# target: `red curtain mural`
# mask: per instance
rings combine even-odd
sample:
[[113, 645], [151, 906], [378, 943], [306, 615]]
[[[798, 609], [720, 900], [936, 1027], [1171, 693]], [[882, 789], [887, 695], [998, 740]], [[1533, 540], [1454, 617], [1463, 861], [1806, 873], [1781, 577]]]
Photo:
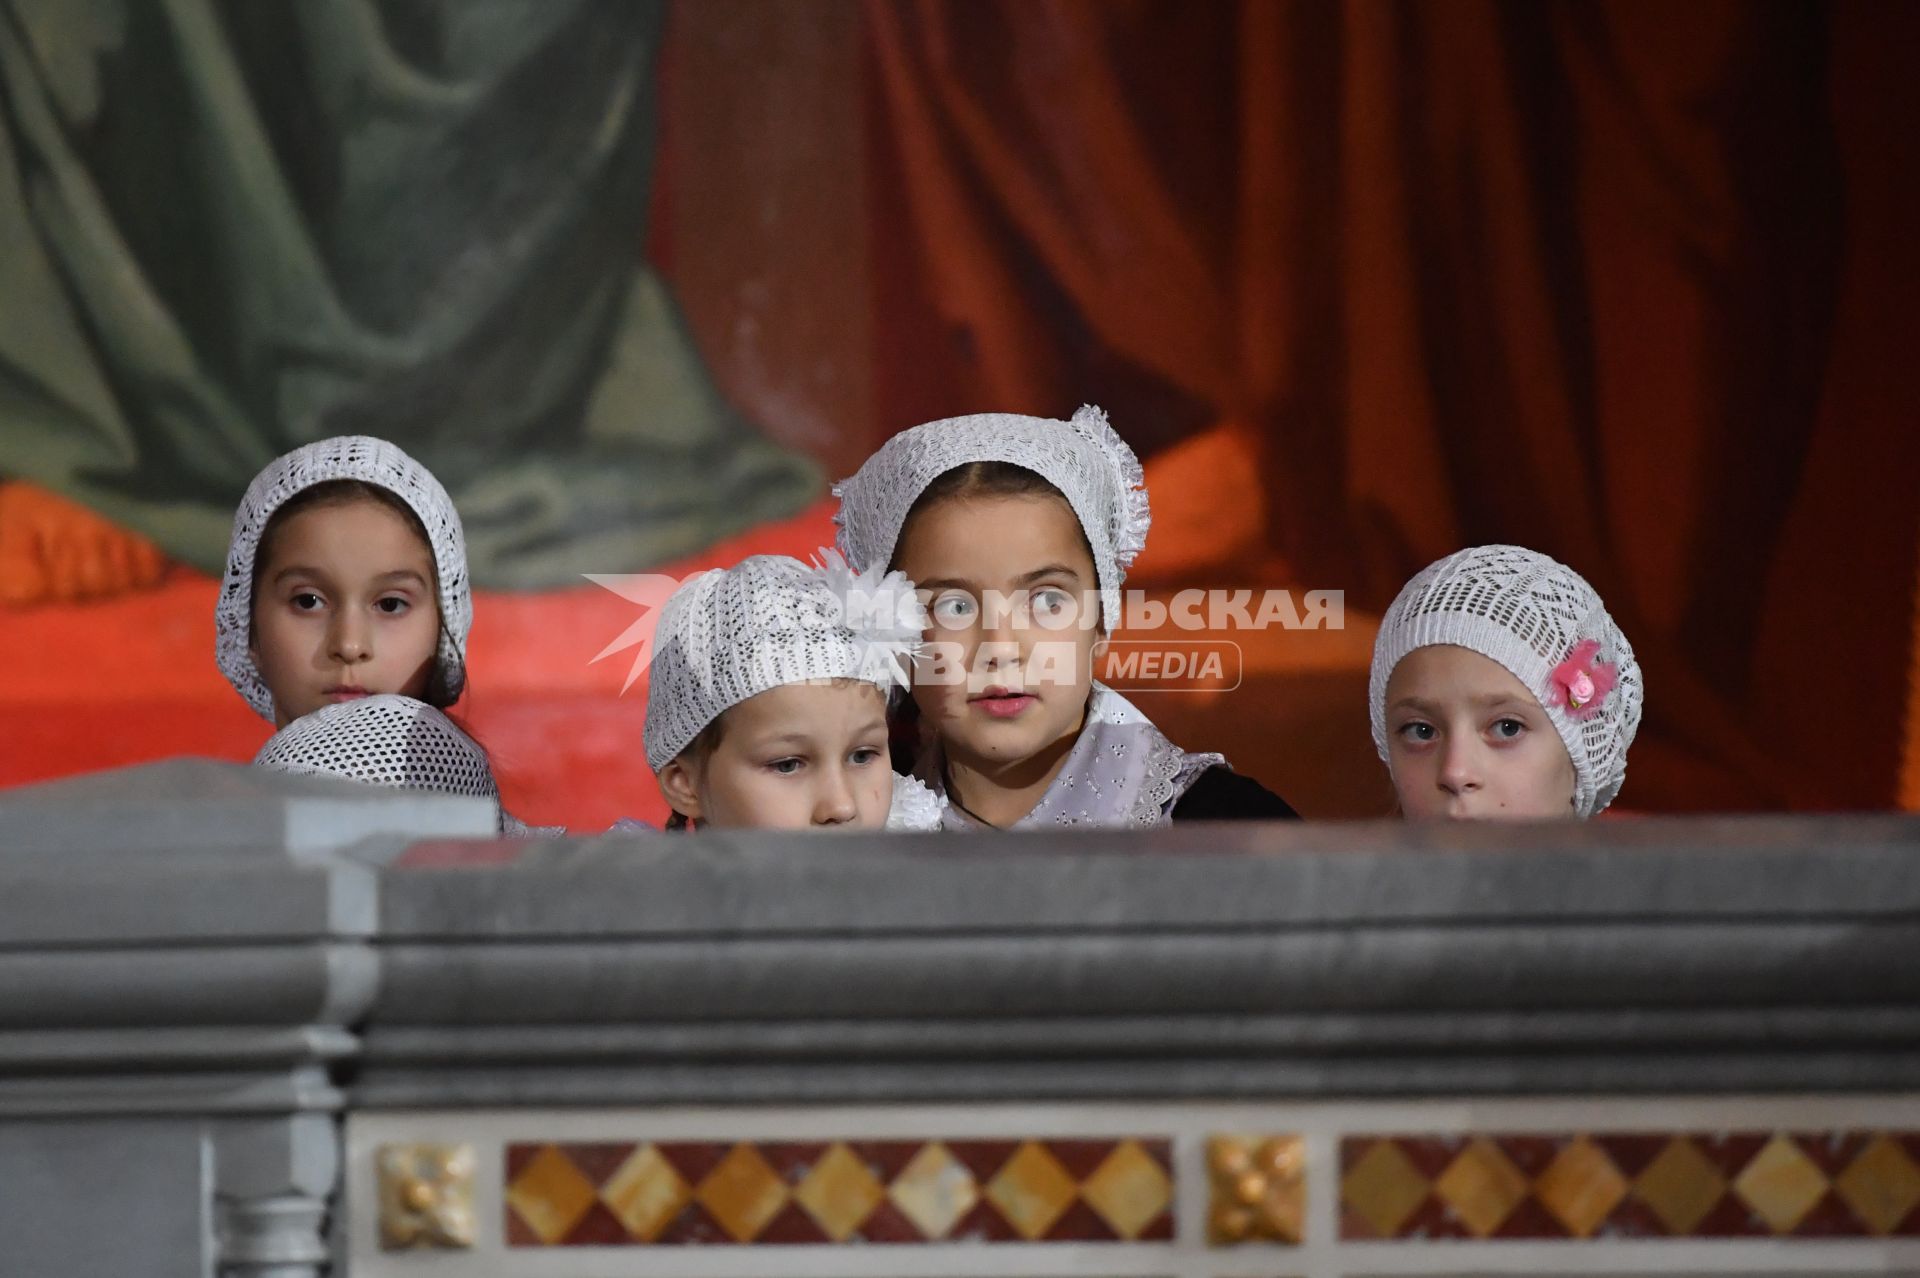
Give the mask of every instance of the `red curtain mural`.
[[[1908, 370], [1920, 287], [1920, 171], [1910, 122], [1920, 118], [1920, 6], [1904, 3], [1430, 3], [1141, 0], [708, 0], [669, 8], [656, 73], [635, 82], [660, 122], [649, 173], [610, 184], [629, 198], [650, 179], [651, 216], [634, 229], [634, 269], [651, 260], [743, 438], [844, 475], [888, 433], [927, 418], [994, 408], [1059, 415], [1096, 401], [1147, 458], [1159, 520], [1140, 574], [1144, 584], [1345, 589], [1356, 631], [1329, 657], [1306, 635], [1274, 636], [1273, 669], [1224, 703], [1156, 703], [1189, 745], [1221, 749], [1315, 815], [1378, 812], [1379, 772], [1365, 735], [1364, 627], [1411, 572], [1462, 544], [1517, 541], [1565, 559], [1591, 578], [1633, 639], [1648, 680], [1647, 716], [1622, 801], [1639, 811], [1875, 807], [1898, 801], [1903, 758], [1920, 778], [1909, 711], [1920, 551], [1920, 388]], [[211, 581], [0, 465], [0, 783], [183, 750], [247, 757], [265, 735], [211, 669]], [[586, 661], [629, 621], [619, 600], [557, 579], [479, 598], [471, 714], [523, 818], [587, 826], [660, 811], [640, 756], [638, 692], [617, 698], [625, 670]], [[666, 566], [679, 569], [761, 550], [805, 551], [831, 535], [823, 501]], [[301, 64], [313, 33], [255, 16], [204, 37], [266, 67]], [[389, 23], [389, 66], [438, 55], [430, 2]], [[325, 206], [332, 169], [319, 162], [293, 185]], [[618, 350], [580, 379], [655, 367]], [[567, 49], [545, 35], [539, 65], [565, 72]], [[570, 320], [555, 312], [512, 317], [537, 333]], [[671, 452], [671, 429], [647, 419], [635, 432]], [[659, 504], [633, 475], [632, 521]], [[140, 490], [127, 506], [165, 506], [176, 493]], [[467, 174], [494, 153], [478, 128]], [[581, 572], [649, 568], [594, 559]]]
[[1920, 9], [1900, 4], [1401, 4], [871, 3], [878, 125], [897, 187], [882, 198], [894, 317], [931, 316], [878, 371], [899, 421], [973, 404], [1057, 405], [1085, 398], [1134, 406], [1126, 419], [1145, 446], [1226, 422], [1257, 441], [1269, 539], [1298, 582], [1340, 586], [1377, 609], [1418, 566], [1465, 543], [1519, 541], [1579, 565], [1622, 619], [1648, 670], [1649, 704], [1628, 802], [1660, 809], [1886, 805], [1896, 793], [1913, 614], [1920, 394], [1904, 362], [1915, 332], [1917, 180], [1908, 125], [1920, 112], [1909, 56], [1920, 44]]

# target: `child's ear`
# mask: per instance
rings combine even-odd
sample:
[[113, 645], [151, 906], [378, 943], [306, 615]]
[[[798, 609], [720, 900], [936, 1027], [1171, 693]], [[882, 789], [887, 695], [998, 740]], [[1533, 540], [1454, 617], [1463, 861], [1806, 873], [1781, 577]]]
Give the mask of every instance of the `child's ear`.
[[697, 821], [705, 819], [698, 791], [698, 779], [684, 754], [670, 761], [657, 773], [657, 781], [664, 796], [673, 809], [691, 820]]

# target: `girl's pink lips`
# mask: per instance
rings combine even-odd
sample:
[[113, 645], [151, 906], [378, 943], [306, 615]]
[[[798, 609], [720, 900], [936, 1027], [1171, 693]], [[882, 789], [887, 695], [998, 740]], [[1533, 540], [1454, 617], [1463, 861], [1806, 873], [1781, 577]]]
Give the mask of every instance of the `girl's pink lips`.
[[1016, 692], [1003, 688], [991, 687], [969, 698], [969, 703], [996, 718], [1015, 718], [1036, 702], [1037, 698], [1032, 693]]
[[365, 688], [355, 685], [337, 685], [323, 689], [323, 695], [332, 702], [339, 702], [363, 698], [369, 695]]

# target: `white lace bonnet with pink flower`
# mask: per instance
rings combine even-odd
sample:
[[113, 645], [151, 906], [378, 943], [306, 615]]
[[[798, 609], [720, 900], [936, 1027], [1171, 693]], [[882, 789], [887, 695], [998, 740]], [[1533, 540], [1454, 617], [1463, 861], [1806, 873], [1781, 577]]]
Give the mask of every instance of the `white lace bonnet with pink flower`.
[[1629, 748], [1640, 724], [1644, 697], [1642, 675], [1630, 644], [1590, 584], [1575, 571], [1538, 552], [1511, 545], [1488, 545], [1461, 550], [1430, 565], [1407, 583], [1384, 615], [1376, 640], [1370, 675], [1371, 724], [1375, 745], [1383, 761], [1388, 758], [1385, 709], [1386, 684], [1402, 658], [1420, 648], [1441, 643], [1462, 646], [1502, 665], [1536, 696], [1564, 743], [1576, 771], [1575, 812], [1584, 820], [1609, 806], [1623, 785]]

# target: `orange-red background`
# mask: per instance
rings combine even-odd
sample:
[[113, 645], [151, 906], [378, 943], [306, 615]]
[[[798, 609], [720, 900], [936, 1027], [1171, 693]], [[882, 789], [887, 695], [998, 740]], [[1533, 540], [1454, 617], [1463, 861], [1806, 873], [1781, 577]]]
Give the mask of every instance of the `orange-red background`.
[[[1575, 563], [1600, 589], [1641, 652], [1650, 697], [1623, 802], [1644, 810], [1870, 807], [1920, 800], [1912, 732], [1920, 399], [1912, 375], [1920, 169], [1914, 162], [1920, 10], [1909, 4], [1240, 4], [706, 0], [673, 11], [662, 76], [663, 124], [651, 242], [723, 390], [769, 434], [843, 474], [890, 432], [922, 418], [995, 408], [1060, 414], [1099, 401], [1147, 458], [1159, 519], [1140, 579], [1159, 591], [1187, 584], [1346, 589], [1351, 630], [1258, 636], [1236, 692], [1148, 704], [1189, 746], [1219, 748], [1313, 815], [1368, 815], [1385, 801], [1364, 725], [1366, 618], [1419, 565], [1464, 543], [1516, 540]], [[212, 669], [210, 581], [176, 566], [159, 585], [88, 603], [0, 606], [0, 784], [185, 751], [244, 759], [267, 734]], [[495, 755], [518, 814], [588, 828], [661, 810], [640, 752], [641, 686], [620, 699], [624, 661], [587, 662], [631, 617], [620, 599], [585, 588], [478, 600], [467, 717]], [[668, 570], [829, 541], [823, 503]], [[18, 575], [36, 552], [17, 486], [0, 482], [0, 563]]]

